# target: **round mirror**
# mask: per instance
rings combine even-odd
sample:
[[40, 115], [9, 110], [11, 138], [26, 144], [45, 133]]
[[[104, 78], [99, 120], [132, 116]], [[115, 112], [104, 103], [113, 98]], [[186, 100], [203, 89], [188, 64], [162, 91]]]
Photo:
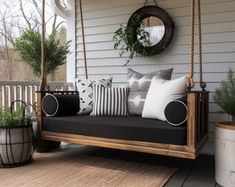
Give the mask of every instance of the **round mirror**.
[[[164, 36], [165, 34], [165, 26], [161, 19], [157, 17], [153, 16], [151, 16], [142, 20], [140, 27], [138, 29], [140, 30], [140, 34], [137, 35], [138, 41], [145, 47], [149, 47], [154, 46], [160, 42]], [[146, 40], [142, 39], [141, 35], [142, 36], [143, 35], [146, 34]]]
[[128, 22], [127, 26], [133, 28], [129, 30], [133, 31], [132, 32], [131, 35], [130, 40], [134, 40], [138, 42], [139, 47], [137, 48], [142, 50], [137, 52], [140, 53], [150, 56], [159, 53], [168, 47], [172, 39], [174, 30], [174, 25], [171, 18], [167, 12], [163, 9], [157, 6], [146, 6], [139, 9], [135, 12], [133, 13]]

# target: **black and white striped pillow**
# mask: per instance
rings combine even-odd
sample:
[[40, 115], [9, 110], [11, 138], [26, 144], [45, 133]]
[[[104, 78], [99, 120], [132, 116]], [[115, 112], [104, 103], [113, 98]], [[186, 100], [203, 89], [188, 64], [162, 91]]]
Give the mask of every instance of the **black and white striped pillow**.
[[113, 87], [107, 88], [100, 85], [94, 84], [93, 87], [93, 110], [91, 114], [91, 116], [127, 116], [128, 114], [127, 104], [128, 94], [128, 88], [124, 87]]

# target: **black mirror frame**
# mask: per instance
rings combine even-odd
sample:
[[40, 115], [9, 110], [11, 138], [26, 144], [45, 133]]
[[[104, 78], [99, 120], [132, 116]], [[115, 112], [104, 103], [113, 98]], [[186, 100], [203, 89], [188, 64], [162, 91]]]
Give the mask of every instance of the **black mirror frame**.
[[138, 41], [137, 36], [137, 30], [139, 27], [139, 25], [131, 29], [133, 33], [131, 33], [131, 38], [129, 38], [133, 41], [137, 41], [140, 51], [137, 51], [138, 53], [143, 54], [148, 56], [152, 56], [153, 55], [161, 52], [168, 47], [172, 39], [174, 32], [174, 24], [171, 18], [167, 12], [163, 9], [157, 6], [145, 6], [135, 11], [129, 19], [127, 26], [128, 27], [133, 27], [133, 25], [131, 25], [132, 21], [132, 20], [136, 19], [137, 16], [141, 21], [148, 17], [153, 16], [158, 17], [164, 23], [165, 29], [165, 33], [163, 37], [160, 42], [153, 46], [149, 47], [145, 47]]

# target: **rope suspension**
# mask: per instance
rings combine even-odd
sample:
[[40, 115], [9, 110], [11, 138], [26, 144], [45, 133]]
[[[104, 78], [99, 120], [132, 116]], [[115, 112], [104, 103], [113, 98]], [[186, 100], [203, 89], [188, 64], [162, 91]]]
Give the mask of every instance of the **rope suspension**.
[[192, 0], [191, 3], [191, 38], [190, 42], [191, 40], [190, 46], [191, 44], [190, 53], [190, 75], [188, 81], [188, 87], [190, 91], [194, 86], [194, 82], [193, 78], [194, 74], [194, 44], [195, 40], [194, 42], [195, 28], [195, 0]]
[[82, 37], [83, 47], [84, 61], [85, 71], [85, 75], [86, 79], [88, 79], [88, 75], [87, 64], [86, 49], [85, 37], [84, 30], [84, 26], [83, 15], [82, 4], [82, 0], [79, 0], [80, 13], [81, 21], [81, 25]]
[[[147, 5], [148, 1], [149, 0], [145, 0], [144, 5], [145, 7]], [[157, 4], [156, 0], [152, 0], [155, 5], [156, 7], [157, 5]]]
[[[191, 90], [195, 85], [193, 77], [194, 75], [194, 66], [195, 48], [195, 10], [196, 4], [195, 0], [191, 0], [191, 36], [190, 58], [190, 73], [188, 81], [188, 89]], [[199, 54], [199, 75], [200, 87], [201, 87], [204, 92], [207, 84], [203, 81], [202, 68], [202, 41], [201, 22], [201, 7], [200, 0], [197, 0], [198, 8], [198, 36], [199, 42], [198, 40]]]
[[199, 64], [200, 80], [200, 87], [201, 87], [203, 91], [205, 91], [206, 85], [207, 84], [203, 81], [202, 66], [202, 39], [201, 24], [201, 5], [200, 0], [198, 0], [198, 26], [199, 42]]

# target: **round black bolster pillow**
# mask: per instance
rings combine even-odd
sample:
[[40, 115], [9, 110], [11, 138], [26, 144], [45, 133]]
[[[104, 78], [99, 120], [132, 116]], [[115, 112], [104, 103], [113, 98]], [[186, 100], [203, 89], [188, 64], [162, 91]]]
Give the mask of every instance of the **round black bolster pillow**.
[[175, 126], [179, 126], [183, 124], [187, 121], [188, 113], [187, 101], [186, 97], [183, 97], [183, 98], [176, 100], [173, 101], [167, 104], [166, 108], [165, 108], [164, 112], [167, 122], [171, 125]]
[[42, 98], [42, 109], [46, 116], [63, 116], [74, 115], [78, 112], [80, 108], [79, 103], [79, 96], [78, 94], [72, 95], [74, 94], [63, 94], [65, 95], [59, 94], [54, 95], [52, 94], [48, 94]]

